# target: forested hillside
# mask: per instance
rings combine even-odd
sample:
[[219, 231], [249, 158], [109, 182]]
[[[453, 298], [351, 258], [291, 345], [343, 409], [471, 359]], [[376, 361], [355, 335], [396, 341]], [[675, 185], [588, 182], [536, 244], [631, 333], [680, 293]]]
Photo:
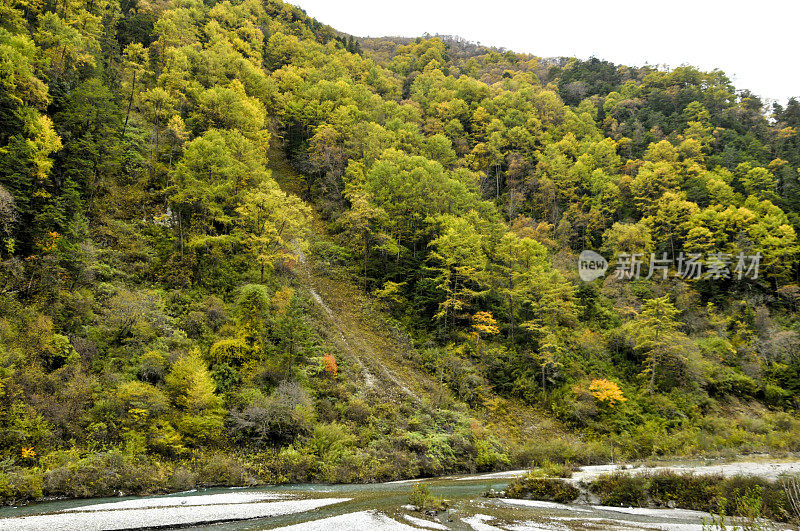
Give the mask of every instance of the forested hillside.
[[[800, 451], [800, 287], [800, 136], [800, 102], [768, 106], [753, 93], [736, 89], [722, 71], [623, 67], [600, 60], [546, 59], [467, 43], [457, 38], [363, 39], [345, 35], [276, 0], [64, 0], [0, 0], [0, 496], [7, 501], [50, 495], [85, 496], [179, 490], [201, 485], [309, 481], [373, 481], [525, 466], [550, 460], [583, 463], [657, 457]], [[592, 249], [611, 262], [606, 275], [586, 283], [579, 278], [578, 255]]]

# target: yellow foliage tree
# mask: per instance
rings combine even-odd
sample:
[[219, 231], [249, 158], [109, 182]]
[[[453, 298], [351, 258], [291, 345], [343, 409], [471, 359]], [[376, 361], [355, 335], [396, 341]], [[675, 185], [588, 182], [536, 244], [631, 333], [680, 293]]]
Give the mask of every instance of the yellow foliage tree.
[[473, 315], [472, 322], [473, 322], [472, 327], [478, 349], [479, 354], [482, 354], [481, 349], [481, 338], [484, 336], [499, 334], [499, 330], [496, 320], [490, 312], [484, 311], [480, 311]]
[[618, 403], [624, 402], [627, 400], [624, 396], [622, 391], [617, 384], [606, 379], [593, 379], [588, 390], [593, 397], [599, 401], [612, 406]]
[[473, 315], [473, 325], [472, 325], [474, 332], [480, 336], [487, 335], [494, 335], [499, 333], [499, 329], [496, 320], [490, 312], [480, 311]]

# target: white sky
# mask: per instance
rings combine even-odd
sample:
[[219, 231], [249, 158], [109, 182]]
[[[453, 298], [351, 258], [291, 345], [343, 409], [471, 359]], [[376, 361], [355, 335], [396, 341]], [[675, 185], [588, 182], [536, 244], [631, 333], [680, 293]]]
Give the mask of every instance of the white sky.
[[726, 72], [738, 89], [746, 88], [763, 97], [784, 103], [791, 96], [800, 96], [800, 3], [795, 0], [726, 1], [714, 0], [594, 0], [534, 0], [522, 1], [500, 0], [287, 0], [306, 10], [309, 15], [341, 31], [359, 36], [419, 36], [425, 33], [453, 34], [484, 44], [545, 57], [557, 56], [596, 57], [620, 64], [635, 66], [644, 64], [677, 66], [689, 63], [704, 70], [719, 68]]

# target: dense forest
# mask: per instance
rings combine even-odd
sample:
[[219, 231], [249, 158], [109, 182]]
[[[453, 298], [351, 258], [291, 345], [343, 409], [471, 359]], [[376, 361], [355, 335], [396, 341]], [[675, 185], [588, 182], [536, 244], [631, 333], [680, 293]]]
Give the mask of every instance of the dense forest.
[[[343, 34], [279, 0], [0, 0], [0, 497], [8, 502], [48, 495], [87, 496], [179, 490], [211, 484], [239, 485], [303, 481], [378, 481], [554, 462], [597, 463], [618, 459], [800, 452], [800, 261], [800, 102], [766, 105], [756, 94], [736, 89], [722, 71], [622, 67], [599, 59], [543, 58], [477, 45], [452, 37], [359, 39]], [[611, 261], [607, 275], [586, 283], [578, 277], [578, 255], [587, 248]], [[616, 274], [633, 255], [642, 258], [642, 275]], [[654, 257], [668, 257], [670, 269], [647, 275]], [[693, 257], [697, 275], [681, 274], [683, 256]]]

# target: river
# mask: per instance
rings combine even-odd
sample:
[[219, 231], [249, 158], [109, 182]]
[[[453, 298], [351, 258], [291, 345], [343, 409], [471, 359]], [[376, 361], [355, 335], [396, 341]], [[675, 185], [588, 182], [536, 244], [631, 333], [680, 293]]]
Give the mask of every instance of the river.
[[[564, 505], [554, 503], [482, 497], [490, 489], [503, 490], [510, 478], [525, 471], [515, 471], [493, 474], [448, 477], [424, 480], [433, 495], [449, 500], [450, 508], [435, 515], [416, 512], [409, 504], [409, 495], [416, 480], [376, 484], [330, 485], [309, 484], [252, 488], [216, 488], [162, 496], [109, 498], [85, 500], [62, 500], [36, 503], [21, 507], [0, 508], [0, 529], [11, 531], [86, 531], [120, 529], [167, 528], [212, 529], [216, 531], [281, 529], [294, 531], [331, 530], [359, 531], [364, 530], [420, 529], [493, 530], [649, 529], [702, 531], [707, 514], [689, 510], [603, 507], [591, 503]], [[772, 478], [800, 472], [800, 462], [751, 461], [721, 465], [682, 465], [673, 469], [693, 471], [697, 473], [749, 474]], [[616, 467], [585, 467], [576, 473], [572, 481], [591, 478]]]

